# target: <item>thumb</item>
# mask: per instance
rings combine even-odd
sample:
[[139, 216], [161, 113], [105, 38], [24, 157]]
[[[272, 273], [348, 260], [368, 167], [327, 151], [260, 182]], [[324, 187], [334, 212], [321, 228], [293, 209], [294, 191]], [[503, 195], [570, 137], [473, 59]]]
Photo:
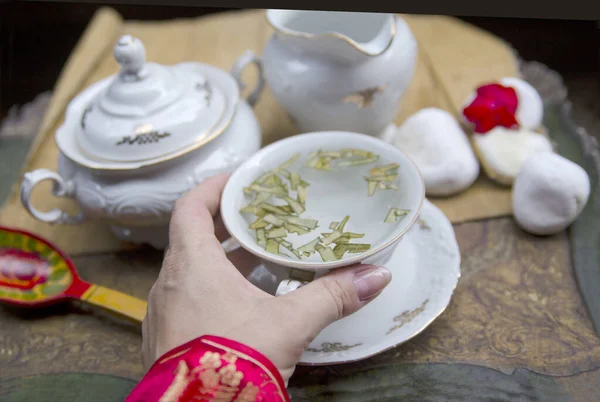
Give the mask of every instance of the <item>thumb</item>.
[[391, 280], [391, 273], [387, 268], [370, 265], [357, 265], [349, 267], [337, 269], [318, 279], [283, 296], [293, 300], [298, 319], [302, 321], [304, 328], [310, 329], [311, 336], [315, 337], [328, 325], [357, 311], [378, 296]]

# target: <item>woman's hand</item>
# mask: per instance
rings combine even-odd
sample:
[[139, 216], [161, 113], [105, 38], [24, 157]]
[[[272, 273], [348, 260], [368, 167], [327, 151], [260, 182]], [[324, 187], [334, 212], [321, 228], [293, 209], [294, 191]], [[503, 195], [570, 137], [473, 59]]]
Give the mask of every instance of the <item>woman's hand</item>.
[[255, 287], [245, 277], [257, 263], [257, 259], [240, 248], [229, 255], [225, 254], [219, 242], [229, 237], [220, 219], [213, 221], [218, 212], [221, 194], [229, 175], [221, 175], [207, 180], [180, 199], [176, 204], [170, 224], [170, 245], [165, 254], [163, 265], [158, 278], [149, 294], [147, 315], [143, 323], [143, 358], [146, 369], [163, 354], [180, 345], [203, 335], [215, 335], [235, 340], [259, 351], [273, 362], [287, 383], [305, 348], [329, 324], [357, 311], [378, 295], [392, 278], [387, 268], [361, 265], [338, 269], [306, 285], [283, 296], [275, 297]]

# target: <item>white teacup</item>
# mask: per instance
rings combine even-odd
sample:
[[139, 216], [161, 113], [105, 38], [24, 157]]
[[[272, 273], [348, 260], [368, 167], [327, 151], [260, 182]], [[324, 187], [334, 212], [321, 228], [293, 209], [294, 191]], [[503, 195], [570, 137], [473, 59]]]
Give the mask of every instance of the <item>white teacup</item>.
[[[221, 214], [226, 227], [234, 240], [245, 249], [260, 258], [264, 265], [279, 280], [278, 295], [286, 293], [334, 269], [361, 263], [365, 264], [384, 265], [404, 235], [418, 218], [425, 196], [425, 186], [417, 166], [399, 149], [376, 138], [358, 133], [328, 131], [303, 134], [287, 138], [266, 146], [236, 169], [228, 181], [221, 198]], [[310, 233], [289, 240], [295, 247], [309, 242], [322, 233], [331, 231], [328, 226], [334, 221], [339, 222], [346, 216], [351, 216], [345, 228], [349, 232], [363, 233], [364, 237], [354, 242], [372, 244], [368, 251], [355, 254], [346, 253], [340, 260], [323, 262], [318, 252], [307, 258], [298, 259], [270, 253], [257, 243], [254, 230], [248, 229], [254, 218], [240, 213], [240, 209], [247, 205], [251, 199], [242, 191], [265, 172], [275, 169], [298, 153], [302, 155], [289, 170], [298, 172], [309, 183], [306, 210], [301, 216], [318, 220], [320, 226]], [[318, 150], [335, 151], [349, 148], [358, 149], [371, 152], [381, 157], [376, 164], [340, 168], [329, 171], [316, 170], [305, 166], [309, 154]], [[368, 196], [367, 183], [363, 176], [367, 176], [370, 168], [395, 162], [399, 165], [397, 183], [399, 190], [377, 190], [373, 196]], [[385, 223], [384, 219], [391, 207], [410, 210], [404, 217], [393, 223]]]

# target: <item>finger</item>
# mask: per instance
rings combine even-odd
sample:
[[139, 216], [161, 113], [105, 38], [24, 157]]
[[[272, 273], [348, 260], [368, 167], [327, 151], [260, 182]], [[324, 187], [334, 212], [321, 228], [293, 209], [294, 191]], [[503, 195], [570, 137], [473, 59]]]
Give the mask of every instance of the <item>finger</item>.
[[391, 272], [385, 268], [369, 265], [357, 265], [350, 267], [336, 270], [298, 289], [287, 294], [282, 297], [294, 301], [295, 313], [304, 327], [308, 330], [311, 337], [315, 337], [326, 327], [333, 322], [343, 318], [357, 311], [378, 296], [391, 280]]
[[215, 235], [213, 217], [218, 214], [221, 194], [229, 176], [225, 174], [215, 176], [204, 181], [186, 194], [177, 201], [172, 215], [169, 230], [169, 246], [165, 253], [163, 264], [159, 278], [164, 286], [176, 288], [186, 282], [202, 282], [208, 287], [207, 275], [216, 283], [227, 281], [244, 281], [243, 277], [228, 260], [219, 241]]
[[[234, 241], [234, 245], [240, 247], [231, 251], [226, 251], [227, 258], [238, 270], [245, 278], [259, 265], [260, 261], [255, 255], [242, 248]], [[222, 245], [224, 241], [231, 239], [231, 237], [225, 226], [220, 214], [214, 219], [215, 231], [215, 235]]]
[[171, 248], [182, 247], [186, 249], [193, 247], [196, 253], [202, 254], [204, 259], [226, 259], [215, 233], [213, 217], [217, 215], [222, 191], [230, 175], [217, 175], [206, 180], [179, 199], [176, 203], [171, 219], [169, 232]]

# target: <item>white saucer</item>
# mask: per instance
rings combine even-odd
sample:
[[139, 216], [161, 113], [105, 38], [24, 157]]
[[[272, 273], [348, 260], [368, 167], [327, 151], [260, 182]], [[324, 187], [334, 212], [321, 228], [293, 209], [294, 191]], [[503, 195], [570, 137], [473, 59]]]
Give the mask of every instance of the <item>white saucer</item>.
[[[300, 365], [321, 365], [345, 363], [365, 359], [406, 342], [420, 333], [428, 326], [445, 310], [449, 303], [460, 276], [460, 254], [452, 225], [446, 216], [426, 199], [419, 219], [404, 237], [386, 265], [392, 272], [393, 279], [386, 289], [373, 301], [356, 313], [327, 327], [309, 346], [301, 358]], [[248, 279], [258, 287], [274, 295], [277, 284], [273, 276], [260, 265]]]

